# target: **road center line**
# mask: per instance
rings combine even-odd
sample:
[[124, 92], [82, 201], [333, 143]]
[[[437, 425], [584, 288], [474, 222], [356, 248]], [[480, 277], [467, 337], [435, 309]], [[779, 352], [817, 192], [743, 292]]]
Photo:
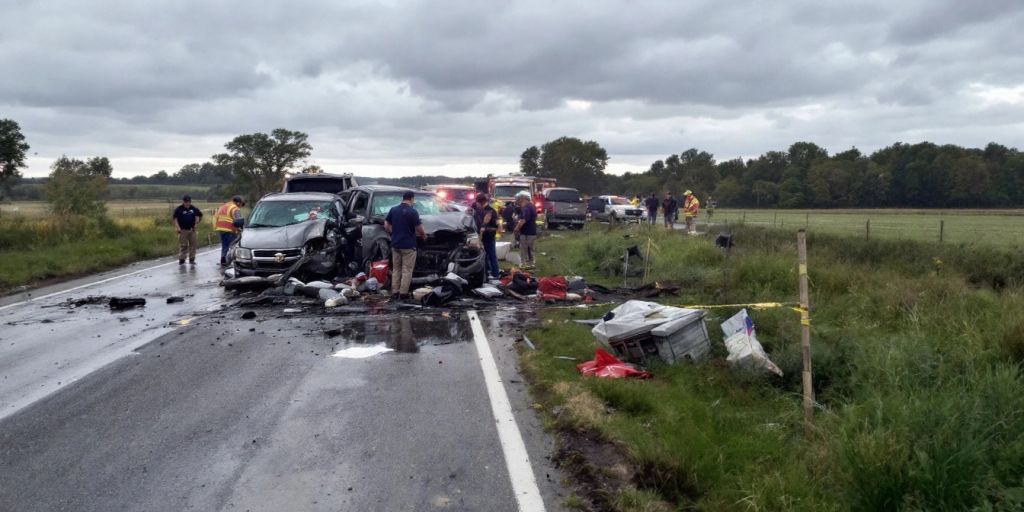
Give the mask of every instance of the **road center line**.
[[[115, 280], [135, 275], [159, 268], [171, 265], [177, 263], [174, 261], [160, 264], [104, 279], [88, 283], [82, 285], [36, 297], [34, 297], [18, 302], [2, 306], [0, 306], [0, 311], [4, 310], [32, 302], [45, 299], [79, 290], [85, 288], [106, 283]], [[216, 251], [211, 250], [203, 253]]]
[[468, 316], [474, 338], [474, 343], [479, 356], [486, 387], [495, 419], [499, 438], [513, 489], [520, 512], [545, 512], [545, 506], [539, 490], [526, 447], [519, 429], [486, 336], [476, 311], [470, 310]]

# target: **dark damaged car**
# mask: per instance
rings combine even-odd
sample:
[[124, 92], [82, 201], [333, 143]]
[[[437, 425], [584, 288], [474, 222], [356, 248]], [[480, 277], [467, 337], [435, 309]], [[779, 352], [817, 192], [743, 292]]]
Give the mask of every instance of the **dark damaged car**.
[[[416, 195], [414, 207], [419, 213], [427, 238], [418, 241], [417, 256], [414, 272], [414, 281], [424, 282], [453, 272], [468, 281], [471, 287], [479, 287], [486, 279], [485, 257], [480, 245], [472, 216], [457, 210], [449, 203], [440, 199], [430, 192], [414, 191]], [[374, 261], [390, 260], [391, 251], [390, 236], [385, 230], [384, 221], [390, 209], [401, 202], [403, 194], [412, 189], [379, 185], [369, 185], [352, 188], [347, 195], [346, 228], [353, 270], [366, 271]]]
[[233, 266], [237, 276], [266, 276], [283, 273], [291, 269], [301, 259], [307, 260], [301, 267], [302, 275], [328, 277], [344, 272], [344, 230], [341, 224], [343, 204], [340, 198], [335, 194], [310, 192], [306, 193], [280, 193], [267, 195], [256, 204], [233, 250]]

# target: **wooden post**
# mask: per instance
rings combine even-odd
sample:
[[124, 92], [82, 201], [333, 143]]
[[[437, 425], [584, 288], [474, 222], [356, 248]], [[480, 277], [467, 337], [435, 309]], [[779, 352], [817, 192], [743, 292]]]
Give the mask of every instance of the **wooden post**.
[[866, 222], [866, 238], [864, 239], [869, 240], [870, 238], [870, 220], [869, 218]]
[[805, 228], [809, 227], [809, 212], [806, 212], [805, 215]]
[[641, 284], [646, 284], [648, 279], [649, 271], [649, 262], [651, 246], [651, 238], [648, 238], [647, 242], [647, 246], [644, 258], [644, 264], [643, 283]]
[[628, 248], [624, 254], [624, 259], [623, 282], [623, 288], [627, 287], [628, 281], [627, 283], [628, 277], [628, 261], [629, 253]]
[[806, 231], [802, 229], [798, 231], [799, 290], [800, 302], [802, 363], [803, 369], [802, 377], [803, 389], [804, 424], [805, 439], [809, 439], [812, 435], [813, 407], [813, 386], [811, 360], [810, 336], [809, 296], [807, 266]]
[[743, 210], [742, 215], [741, 223], [745, 225], [746, 215], [746, 211], [744, 211]]
[[773, 227], [777, 226], [778, 215], [777, 212], [775, 212], [773, 218]]
[[939, 243], [942, 243], [944, 240], [944, 220], [940, 218], [939, 235]]

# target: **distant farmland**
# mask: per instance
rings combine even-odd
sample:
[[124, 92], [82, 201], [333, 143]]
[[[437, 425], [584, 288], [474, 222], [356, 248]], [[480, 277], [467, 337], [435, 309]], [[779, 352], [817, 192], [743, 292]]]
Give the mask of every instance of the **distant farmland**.
[[[725, 229], [727, 224], [744, 223], [748, 225], [789, 228], [807, 227], [810, 232], [822, 232], [861, 237], [931, 241], [939, 241], [941, 232], [943, 242], [957, 244], [980, 244], [1010, 247], [1024, 246], [1024, 210], [913, 210], [883, 209], [827, 210], [804, 210], [728, 209], [720, 208], [715, 210], [710, 220], [717, 226], [711, 228], [712, 232]], [[703, 212], [700, 218], [701, 229], [709, 219]]]

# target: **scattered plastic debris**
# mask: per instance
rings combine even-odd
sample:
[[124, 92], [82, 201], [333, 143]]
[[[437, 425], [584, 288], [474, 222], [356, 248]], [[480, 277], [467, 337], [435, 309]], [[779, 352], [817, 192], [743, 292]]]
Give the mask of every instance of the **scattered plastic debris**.
[[111, 297], [109, 301], [109, 307], [113, 310], [122, 310], [145, 306], [146, 300], [142, 298], [124, 297]]
[[254, 319], [255, 319], [257, 315], [254, 311], [246, 311], [241, 315], [241, 319], [247, 320]]
[[179, 303], [184, 302], [185, 298], [180, 296], [173, 296], [167, 298], [166, 301], [167, 304]]
[[335, 352], [332, 357], [356, 359], [362, 359], [371, 357], [393, 351], [393, 349], [389, 348], [382, 344], [378, 345], [366, 346], [353, 346], [342, 349]]
[[721, 324], [721, 328], [724, 334], [725, 344], [729, 354], [727, 360], [730, 364], [754, 370], [765, 370], [782, 377], [783, 372], [769, 359], [762, 346], [756, 338], [756, 333], [754, 324], [745, 308]]

